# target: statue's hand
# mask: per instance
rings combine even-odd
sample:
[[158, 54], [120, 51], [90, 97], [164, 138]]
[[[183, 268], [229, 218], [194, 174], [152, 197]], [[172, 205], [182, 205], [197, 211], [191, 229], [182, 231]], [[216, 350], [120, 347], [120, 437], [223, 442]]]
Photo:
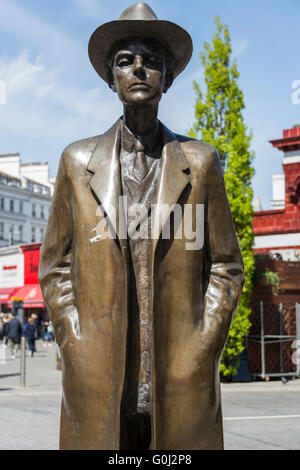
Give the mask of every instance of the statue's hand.
[[56, 341], [59, 347], [62, 349], [68, 341], [75, 342], [80, 338], [80, 331], [79, 318], [77, 310], [74, 306], [69, 306], [64, 312], [56, 321], [52, 320], [54, 331]]

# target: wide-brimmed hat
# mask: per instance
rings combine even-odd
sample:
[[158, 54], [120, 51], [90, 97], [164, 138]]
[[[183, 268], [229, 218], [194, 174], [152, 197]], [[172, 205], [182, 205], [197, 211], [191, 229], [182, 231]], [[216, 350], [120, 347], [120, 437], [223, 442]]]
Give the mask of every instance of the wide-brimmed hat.
[[107, 71], [106, 60], [114, 45], [121, 40], [129, 38], [154, 38], [162, 42], [172, 54], [174, 59], [174, 65], [173, 70], [174, 74], [174, 78], [182, 72], [188, 63], [191, 57], [193, 49], [192, 39], [188, 33], [182, 28], [176, 24], [168, 21], [159, 20], [148, 4], [144, 3], [137, 3], [127, 8], [123, 13], [118, 20], [109, 22], [102, 25], [95, 30], [90, 39], [88, 49], [90, 61], [97, 72], [103, 80], [107, 82]]

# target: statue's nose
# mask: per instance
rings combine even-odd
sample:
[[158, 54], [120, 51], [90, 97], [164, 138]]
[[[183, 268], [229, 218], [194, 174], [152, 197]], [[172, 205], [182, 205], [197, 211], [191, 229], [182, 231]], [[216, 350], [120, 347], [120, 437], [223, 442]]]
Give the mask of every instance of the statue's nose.
[[145, 75], [144, 65], [143, 64], [143, 60], [141, 56], [136, 56], [134, 63], [134, 72], [135, 74], [140, 76], [141, 75]]
[[137, 70], [143, 67], [143, 63], [142, 58], [141, 56], [136, 56], [134, 62], [134, 66], [136, 70], [137, 68]]

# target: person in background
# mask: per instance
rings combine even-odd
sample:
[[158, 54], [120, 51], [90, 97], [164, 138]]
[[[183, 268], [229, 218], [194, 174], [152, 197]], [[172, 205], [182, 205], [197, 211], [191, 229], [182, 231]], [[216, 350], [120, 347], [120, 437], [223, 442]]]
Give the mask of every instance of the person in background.
[[7, 328], [7, 324], [10, 320], [12, 317], [12, 315], [11, 314], [3, 313], [2, 315], [3, 329], [3, 333], [4, 335], [3, 340], [6, 346], [8, 344], [8, 340], [6, 332]]
[[0, 365], [6, 364], [6, 349], [7, 347], [5, 341], [6, 337], [5, 336], [5, 314], [1, 312], [0, 315]]
[[43, 346], [46, 347], [47, 347], [47, 342], [49, 341], [48, 336], [48, 330], [47, 330], [49, 322], [45, 320], [44, 320], [42, 324], [42, 332]]
[[4, 338], [5, 334], [5, 330], [4, 315], [3, 313], [0, 313], [0, 341], [1, 343]]
[[36, 313], [32, 313], [30, 316], [33, 318], [36, 329], [36, 339], [39, 339], [41, 336], [41, 322], [38, 315]]
[[15, 358], [16, 356], [16, 352], [19, 347], [20, 343], [20, 339], [22, 334], [22, 326], [20, 321], [17, 317], [17, 313], [13, 313], [11, 318], [7, 323], [5, 326], [5, 334], [8, 339], [8, 341], [10, 345], [11, 354], [11, 358]]
[[34, 356], [34, 352], [36, 352], [35, 342], [36, 338], [36, 327], [34, 319], [35, 318], [29, 317], [27, 322], [24, 324], [23, 333], [26, 338], [27, 338], [28, 348], [32, 357]]
[[45, 347], [50, 346], [48, 347], [52, 346], [51, 342], [52, 340], [52, 336], [51, 332], [52, 332], [51, 322], [45, 320], [42, 325], [42, 330], [43, 346]]
[[52, 345], [53, 340], [54, 342], [54, 331], [53, 326], [51, 321], [50, 320], [47, 330], [48, 330], [49, 340], [48, 346], [51, 347]]

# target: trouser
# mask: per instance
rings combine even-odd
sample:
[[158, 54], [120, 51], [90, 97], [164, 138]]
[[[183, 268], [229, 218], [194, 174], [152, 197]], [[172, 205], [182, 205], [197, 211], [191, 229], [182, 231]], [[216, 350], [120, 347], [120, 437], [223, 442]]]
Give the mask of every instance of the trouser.
[[150, 415], [146, 414], [138, 414], [134, 415], [125, 416], [121, 417], [120, 434], [120, 450], [146, 450], [150, 449], [151, 443], [151, 419]]
[[45, 342], [49, 342], [50, 340], [50, 335], [47, 330], [42, 332], [43, 341]]
[[16, 353], [20, 346], [20, 338], [16, 337], [17, 338], [9, 338], [9, 342], [11, 354], [12, 356], [16, 355]]
[[28, 341], [28, 347], [29, 349], [32, 353], [36, 351], [35, 346], [35, 339], [33, 338], [29, 338]]

